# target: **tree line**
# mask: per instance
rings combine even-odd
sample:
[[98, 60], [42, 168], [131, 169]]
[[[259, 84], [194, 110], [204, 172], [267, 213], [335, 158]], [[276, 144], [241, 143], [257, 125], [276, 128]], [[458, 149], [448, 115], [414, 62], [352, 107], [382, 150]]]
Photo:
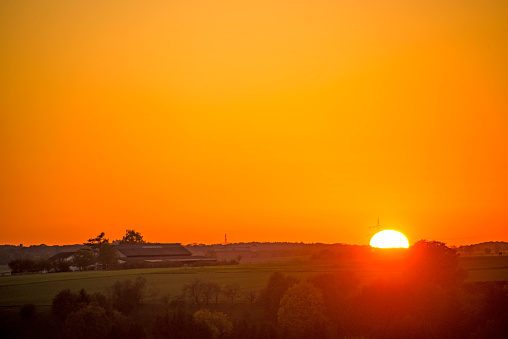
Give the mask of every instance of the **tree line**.
[[[74, 252], [72, 260], [58, 259], [41, 259], [37, 260], [31, 259], [16, 259], [9, 261], [8, 265], [11, 270], [11, 274], [52, 272], [69, 272], [72, 265], [80, 270], [95, 269], [98, 267], [105, 269], [118, 264], [116, 251], [110, 242], [108, 238], [104, 237], [106, 233], [102, 232], [97, 236], [89, 239], [82, 244], [86, 247]], [[130, 244], [145, 243], [142, 235], [134, 230], [127, 229], [124, 237], [119, 244]]]

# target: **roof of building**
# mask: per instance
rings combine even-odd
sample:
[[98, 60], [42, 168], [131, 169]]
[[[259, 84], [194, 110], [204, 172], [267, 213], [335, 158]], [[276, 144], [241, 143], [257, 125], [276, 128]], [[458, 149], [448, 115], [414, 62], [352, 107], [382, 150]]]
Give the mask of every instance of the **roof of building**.
[[184, 248], [181, 244], [176, 243], [168, 244], [147, 243], [143, 244], [125, 244], [113, 245], [117, 250], [126, 257], [159, 257], [190, 256], [191, 252]]
[[66, 259], [74, 255], [76, 253], [74, 252], [60, 252], [50, 257], [49, 260], [57, 260]]
[[122, 257], [117, 259], [124, 262], [145, 261], [155, 262], [170, 261], [188, 262], [193, 261], [216, 261], [216, 259], [200, 256], [150, 256], [146, 257]]

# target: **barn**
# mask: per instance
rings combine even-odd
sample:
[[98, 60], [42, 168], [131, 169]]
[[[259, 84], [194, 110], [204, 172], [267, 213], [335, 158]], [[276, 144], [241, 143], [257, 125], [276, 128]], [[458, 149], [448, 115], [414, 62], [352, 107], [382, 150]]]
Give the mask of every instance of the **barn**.
[[54, 263], [54, 262], [61, 261], [65, 262], [69, 264], [69, 269], [74, 272], [75, 271], [79, 271], [79, 267], [70, 264], [73, 262], [75, 252], [61, 252], [52, 256], [47, 260]]
[[168, 243], [164, 244], [158, 243], [145, 243], [143, 244], [118, 244], [113, 246], [117, 252], [117, 256], [119, 263], [134, 262], [151, 262], [153, 263], [170, 261], [175, 262], [181, 262], [189, 264], [197, 262], [215, 262], [216, 260], [211, 258], [200, 256], [193, 256], [191, 252], [189, 251], [179, 243]]

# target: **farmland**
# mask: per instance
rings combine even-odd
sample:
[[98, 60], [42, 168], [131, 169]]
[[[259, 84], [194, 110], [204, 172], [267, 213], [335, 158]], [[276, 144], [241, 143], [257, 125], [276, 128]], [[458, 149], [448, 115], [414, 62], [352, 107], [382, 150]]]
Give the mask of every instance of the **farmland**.
[[[337, 324], [341, 324], [343, 333], [361, 333], [367, 329], [373, 338], [378, 335], [379, 326], [395, 326], [390, 333], [397, 333], [396, 317], [385, 320], [376, 313], [368, 316], [371, 322], [380, 323], [366, 328], [362, 325], [361, 314], [362, 310], [381, 307], [387, 302], [400, 304], [393, 311], [402, 311], [407, 306], [412, 313], [421, 305], [431, 305], [425, 314], [432, 319], [434, 312], [443, 312], [441, 318], [450, 316], [447, 308], [455, 309], [455, 302], [465, 306], [475, 302], [481, 308], [483, 298], [489, 298], [488, 290], [500, 292], [495, 298], [500, 300], [506, 297], [502, 289], [508, 278], [508, 256], [462, 256], [453, 260], [468, 274], [460, 296], [454, 294], [454, 288], [436, 287], [447, 282], [431, 281], [436, 273], [433, 267], [421, 268], [425, 261], [414, 264], [405, 250], [375, 251], [351, 251], [348, 255], [339, 253], [316, 256], [292, 256], [275, 262], [222, 266], [155, 268], [14, 275], [0, 276], [0, 337], [55, 337], [55, 332], [66, 327], [50, 314], [52, 299], [61, 291], [68, 288], [73, 294], [83, 289], [90, 295], [98, 292], [110, 299], [112, 286], [118, 282], [134, 281], [142, 277], [146, 282], [140, 307], [125, 318], [131, 323], [141, 325], [146, 335], [155, 337], [156, 320], [165, 314], [174, 314], [182, 301], [187, 314], [192, 314], [203, 307], [222, 312], [235, 324], [234, 328], [239, 331], [244, 326], [266, 330], [277, 329], [277, 313], [266, 313], [266, 306], [252, 301], [261, 299], [262, 292], [275, 272], [303, 281], [310, 280], [332, 299], [325, 301], [327, 309]], [[188, 292], [182, 300], [184, 287], [189, 286], [198, 281], [203, 284], [214, 284], [222, 289], [216, 302], [197, 304]], [[485, 318], [475, 316], [468, 326], [461, 329], [466, 334], [485, 327]], [[449, 298], [458, 298], [454, 302], [444, 304], [440, 296], [430, 304], [426, 301], [449, 290]], [[35, 316], [27, 320], [20, 313], [27, 304], [35, 308]], [[226, 292], [230, 286], [237, 286], [236, 297], [230, 300]], [[437, 323], [430, 327], [428, 337], [436, 336], [440, 328]], [[342, 320], [350, 316], [342, 310], [351, 309], [351, 327], [345, 326]], [[415, 321], [411, 326], [420, 327], [419, 315], [413, 313], [409, 321]], [[493, 283], [477, 285], [473, 283], [502, 281], [501, 290]], [[386, 295], [386, 285], [399, 290], [390, 292], [393, 296]], [[371, 293], [388, 300], [366, 298]], [[232, 338], [244, 337], [242, 333], [237, 332]], [[403, 281], [413, 281], [408, 285], [399, 285]], [[428, 261], [438, 265], [440, 261]], [[463, 308], [466, 315], [469, 308]], [[445, 277], [448, 272], [441, 270]], [[171, 323], [165, 322], [166, 329]], [[253, 338], [261, 336], [253, 333]], [[419, 301], [422, 295], [428, 295]], [[311, 278], [321, 276], [318, 280]]]
[[8, 276], [0, 279], [0, 306], [5, 307], [22, 305], [26, 303], [33, 303], [37, 305], [50, 305], [52, 297], [60, 290], [66, 288], [76, 291], [83, 288], [90, 292], [105, 292], [107, 287], [111, 285], [116, 281], [141, 277], [146, 279], [149, 292], [145, 302], [153, 302], [161, 295], [168, 295], [171, 299], [181, 294], [184, 285], [196, 279], [216, 282], [222, 285], [233, 283], [238, 283], [245, 292], [260, 290], [266, 283], [269, 276], [274, 272], [279, 271], [302, 278], [316, 273], [332, 271], [335, 267], [330, 265], [300, 262], [285, 263], [253, 264], [230, 266], [165, 268], [157, 269], [140, 269], [116, 271], [104, 271], [74, 272], [50, 274], [38, 274], [14, 276]]
[[[266, 283], [270, 275], [275, 272], [281, 272], [302, 279], [321, 273], [343, 272], [347, 274], [354, 274], [359, 278], [360, 282], [367, 283], [380, 277], [383, 272], [379, 266], [356, 265], [346, 260], [321, 262], [311, 261], [292, 261], [285, 262], [237, 265], [233, 266], [189, 267], [151, 269], [140, 269], [113, 271], [96, 271], [47, 274], [37, 274], [13, 276], [5, 276], [0, 278], [0, 307], [6, 308], [19, 306], [27, 303], [50, 306], [52, 298], [57, 292], [65, 288], [77, 291], [82, 288], [90, 292], [103, 292], [116, 281], [141, 277], [146, 279], [148, 292], [145, 303], [155, 303], [163, 294], [175, 299], [181, 293], [183, 286], [196, 279], [218, 283], [222, 285], [236, 283], [240, 285], [242, 292], [259, 291]], [[508, 256], [478, 256], [460, 258], [460, 265], [469, 273], [466, 282], [483, 281], [508, 281]], [[396, 267], [391, 274], [397, 274], [398, 270]]]

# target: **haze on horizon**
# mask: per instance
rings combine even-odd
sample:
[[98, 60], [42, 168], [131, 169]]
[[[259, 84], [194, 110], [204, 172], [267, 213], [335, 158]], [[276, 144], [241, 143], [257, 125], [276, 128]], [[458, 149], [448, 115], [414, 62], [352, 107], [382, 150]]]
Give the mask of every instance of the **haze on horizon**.
[[231, 242], [283, 241], [368, 244], [378, 216], [383, 226], [403, 232], [411, 243], [423, 239], [444, 241], [450, 245], [507, 240], [508, 144], [508, 2], [499, 0], [476, 2], [430, 0], [417, 4], [399, 0], [379, 1], [232, 1], [97, 1], [75, 2], [59, 1], [1, 1], [0, 6], [0, 178], [0, 244], [78, 244], [104, 231], [109, 239], [120, 239], [127, 228], [138, 230], [148, 241], [194, 243], [221, 243], [225, 232]]

